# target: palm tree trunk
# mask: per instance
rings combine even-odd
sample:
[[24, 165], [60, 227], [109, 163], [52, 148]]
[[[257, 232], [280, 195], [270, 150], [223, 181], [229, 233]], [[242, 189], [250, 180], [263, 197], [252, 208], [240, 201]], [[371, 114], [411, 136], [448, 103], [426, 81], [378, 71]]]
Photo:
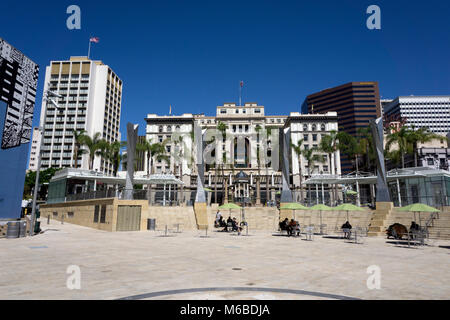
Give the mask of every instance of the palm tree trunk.
[[302, 171], [302, 167], [301, 160], [300, 159], [301, 155], [299, 155], [299, 175], [300, 191], [300, 199], [302, 203], [304, 202], [303, 189], [303, 184]]

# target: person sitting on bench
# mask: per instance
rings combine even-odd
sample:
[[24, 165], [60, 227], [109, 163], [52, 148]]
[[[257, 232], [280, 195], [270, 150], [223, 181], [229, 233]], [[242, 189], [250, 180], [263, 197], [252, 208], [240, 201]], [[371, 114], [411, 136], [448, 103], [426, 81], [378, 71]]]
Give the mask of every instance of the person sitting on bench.
[[287, 217], [285, 220], [279, 223], [280, 232], [281, 231], [287, 231], [288, 229], [288, 223], [289, 221]]
[[351, 232], [350, 231], [352, 228], [351, 223], [350, 225], [349, 221], [347, 221], [342, 225], [341, 229], [343, 229], [344, 233], [344, 238], [345, 238], [349, 239], [350, 237]]
[[297, 222], [292, 219], [291, 220], [288, 225], [288, 231], [287, 229], [288, 235], [288, 236], [295, 235], [295, 231], [297, 227]]

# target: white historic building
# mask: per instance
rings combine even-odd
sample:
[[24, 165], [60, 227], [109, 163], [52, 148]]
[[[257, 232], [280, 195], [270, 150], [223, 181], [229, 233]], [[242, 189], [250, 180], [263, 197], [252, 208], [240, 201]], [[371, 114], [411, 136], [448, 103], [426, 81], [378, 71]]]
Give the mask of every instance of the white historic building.
[[[147, 173], [173, 173], [183, 181], [187, 190], [194, 190], [196, 186], [197, 172], [195, 164], [197, 160], [194, 136], [194, 126], [201, 127], [204, 140], [204, 157], [206, 164], [205, 175], [205, 185], [210, 191], [210, 202], [221, 203], [223, 198], [249, 198], [251, 202], [258, 204], [267, 200], [274, 200], [280, 190], [283, 160], [282, 155], [282, 138], [285, 134], [289, 136], [292, 143], [296, 145], [299, 140], [303, 140], [302, 149], [316, 148], [320, 146], [321, 137], [338, 130], [337, 115], [335, 111], [324, 114], [301, 114], [293, 111], [289, 116], [265, 115], [264, 107], [254, 103], [246, 103], [242, 106], [238, 106], [234, 103], [227, 103], [217, 107], [215, 116], [206, 116], [202, 114], [186, 114], [175, 116], [159, 116], [155, 114], [147, 114], [146, 138], [153, 143], [163, 143], [170, 161], [154, 159], [151, 171], [146, 160], [144, 168]], [[300, 186], [300, 171], [304, 182], [309, 173], [335, 175], [341, 173], [339, 152], [332, 155], [332, 159], [328, 159], [327, 155], [319, 151], [314, 152], [326, 158], [321, 162], [315, 162], [309, 170], [307, 161], [303, 155], [299, 158], [292, 147], [289, 147], [289, 183], [295, 198], [299, 200]], [[307, 192], [304, 184], [302, 192]]]

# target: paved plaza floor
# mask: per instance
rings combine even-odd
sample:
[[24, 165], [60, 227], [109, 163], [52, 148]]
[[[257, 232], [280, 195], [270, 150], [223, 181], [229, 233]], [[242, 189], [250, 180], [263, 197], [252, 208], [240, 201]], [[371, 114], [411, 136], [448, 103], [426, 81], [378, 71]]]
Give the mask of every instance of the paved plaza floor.
[[[313, 241], [282, 236], [275, 236], [268, 232], [249, 232], [250, 236], [239, 236], [227, 233], [209, 232], [206, 238], [204, 232], [191, 232], [173, 233], [167, 238], [159, 231], [110, 233], [58, 222], [41, 222], [44, 233], [31, 238], [9, 239], [0, 239], [0, 299], [179, 299], [200, 300], [215, 299], [436, 299], [450, 299], [450, 241], [431, 241], [428, 246], [408, 247], [383, 238], [364, 238], [363, 244], [356, 244], [338, 238], [315, 236]], [[80, 289], [69, 290], [67, 286], [68, 278], [74, 275], [67, 272], [68, 267], [74, 265], [80, 268]], [[366, 273], [369, 266], [377, 266], [380, 271], [380, 289], [368, 289], [367, 279], [375, 274]]]

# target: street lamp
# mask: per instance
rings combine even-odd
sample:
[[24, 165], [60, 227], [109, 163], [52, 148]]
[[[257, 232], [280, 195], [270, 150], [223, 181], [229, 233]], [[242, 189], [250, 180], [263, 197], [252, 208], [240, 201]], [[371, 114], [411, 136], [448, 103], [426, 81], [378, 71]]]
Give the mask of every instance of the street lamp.
[[[44, 136], [44, 132], [46, 120], [47, 106], [49, 100], [58, 110], [60, 108], [53, 98], [49, 95], [61, 98], [62, 96], [58, 94], [47, 89], [44, 93], [43, 101], [44, 105], [44, 113], [42, 126], [39, 126], [40, 138], [40, 143], [38, 157], [35, 185], [33, 195], [32, 209], [31, 218], [30, 229], [29, 233], [31, 237], [34, 233], [34, 228], [36, 212], [36, 207], [37, 195], [39, 187], [39, 179], [41, 167], [42, 149]], [[47, 88], [51, 85], [47, 82]]]

